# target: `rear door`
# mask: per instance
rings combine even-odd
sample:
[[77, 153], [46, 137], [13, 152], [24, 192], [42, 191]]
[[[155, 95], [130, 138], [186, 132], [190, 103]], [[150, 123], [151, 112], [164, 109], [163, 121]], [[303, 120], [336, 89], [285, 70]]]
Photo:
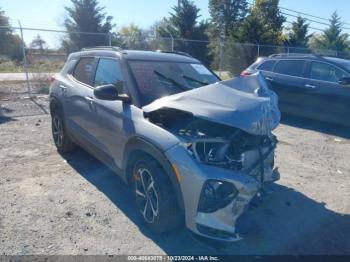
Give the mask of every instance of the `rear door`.
[[313, 109], [314, 109], [318, 119], [337, 123], [342, 123], [344, 120], [349, 122], [350, 110], [350, 89], [339, 84], [338, 82], [341, 77], [349, 77], [349, 74], [340, 68], [330, 63], [319, 61], [310, 61], [308, 67], [308, 72], [305, 84], [309, 91], [309, 97], [308, 102]]
[[91, 136], [88, 131], [90, 127], [90, 121], [89, 117], [91, 104], [89, 100], [87, 100], [87, 93], [91, 88], [93, 77], [94, 72], [97, 60], [93, 57], [81, 57], [77, 63], [72, 73], [68, 76], [69, 80], [66, 83], [62, 84], [61, 89], [64, 90], [64, 103], [66, 122], [67, 126], [78, 139], [84, 138], [85, 140], [89, 140]]
[[272, 72], [264, 72], [265, 78], [269, 83], [272, 89], [272, 90], [276, 92], [279, 98], [279, 106], [281, 111], [284, 112], [294, 114], [300, 114], [304, 111], [306, 106], [304, 94], [305, 90], [304, 85], [304, 78], [306, 61], [302, 59], [286, 59], [277, 61]]

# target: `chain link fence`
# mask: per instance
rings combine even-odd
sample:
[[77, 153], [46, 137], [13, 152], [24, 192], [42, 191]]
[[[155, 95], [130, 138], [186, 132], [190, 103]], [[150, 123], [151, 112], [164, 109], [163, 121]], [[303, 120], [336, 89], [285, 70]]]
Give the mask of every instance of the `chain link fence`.
[[[11, 34], [17, 37], [16, 48], [17, 52], [15, 56], [0, 50], [0, 99], [1, 103], [0, 112], [0, 116], [4, 114], [4, 104], [8, 101], [23, 101], [18, 103], [22, 105], [25, 99], [33, 100], [47, 96], [49, 91], [50, 79], [53, 75], [60, 71], [70, 51], [78, 51], [78, 48], [71, 48], [69, 52], [64, 46], [64, 42], [68, 39], [68, 32], [64, 31], [43, 29], [20, 27], [0, 27], [0, 30], [11, 30]], [[98, 38], [102, 44], [107, 46], [114, 45], [118, 45], [125, 49], [147, 50], [154, 51], [159, 50], [171, 52], [172, 51], [178, 51], [185, 52], [198, 59], [213, 70], [223, 79], [234, 77], [251, 64], [260, 56], [267, 56], [278, 53], [313, 53], [324, 55], [344, 58], [348, 58], [350, 55], [344, 52], [339, 52], [335, 50], [315, 50], [285, 46], [262, 45], [258, 44], [240, 43], [219, 40], [212, 42], [187, 39], [181, 39], [170, 37], [159, 37], [149, 36], [145, 37], [125, 36], [121, 35], [115, 36], [109, 33], [73, 32], [69, 32], [71, 36], [73, 34], [83, 35], [92, 40]], [[40, 40], [35, 47], [32, 41], [33, 33], [37, 35], [45, 34], [45, 38], [53, 39], [54, 44], [47, 46], [40, 46]], [[86, 47], [94, 46], [87, 41]], [[23, 114], [32, 114], [28, 111], [24, 110]], [[7, 109], [7, 114], [11, 111]]]

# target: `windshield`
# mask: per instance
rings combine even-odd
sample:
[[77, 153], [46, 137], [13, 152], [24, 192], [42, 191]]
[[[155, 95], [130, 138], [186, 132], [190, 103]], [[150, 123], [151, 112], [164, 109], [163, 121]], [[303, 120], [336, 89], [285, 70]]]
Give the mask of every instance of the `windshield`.
[[220, 81], [214, 74], [201, 64], [196, 64], [176, 62], [141, 61], [130, 61], [129, 63], [138, 86], [138, 90], [141, 96], [142, 104], [145, 105], [150, 103], [159, 98], [170, 95], [189, 90]]

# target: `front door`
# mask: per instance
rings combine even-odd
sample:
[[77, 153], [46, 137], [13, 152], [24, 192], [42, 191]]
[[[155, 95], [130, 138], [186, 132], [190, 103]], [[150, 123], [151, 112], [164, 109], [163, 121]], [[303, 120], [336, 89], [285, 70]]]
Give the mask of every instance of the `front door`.
[[[131, 119], [131, 108], [133, 105], [125, 103], [121, 101], [112, 101], [100, 100], [93, 96], [92, 90], [89, 96], [93, 97], [93, 105], [91, 113], [95, 120], [94, 126], [91, 131], [96, 140], [98, 148], [111, 158], [114, 158], [116, 167], [121, 167], [122, 152], [126, 138], [127, 133], [132, 132], [132, 130], [127, 130], [133, 127], [133, 123]], [[125, 84], [119, 60], [114, 58], [100, 58], [97, 67], [94, 82], [94, 87], [110, 84], [114, 84], [117, 88], [118, 94], [123, 94], [127, 93]]]

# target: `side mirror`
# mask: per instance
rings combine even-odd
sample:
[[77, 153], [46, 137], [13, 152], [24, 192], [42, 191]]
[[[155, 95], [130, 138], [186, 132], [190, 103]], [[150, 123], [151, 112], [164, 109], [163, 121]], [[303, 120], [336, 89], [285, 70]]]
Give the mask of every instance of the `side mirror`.
[[348, 87], [350, 87], [350, 77], [343, 77], [339, 79], [338, 83], [343, 86]]
[[[94, 96], [98, 99], [112, 101], [120, 100], [121, 101], [129, 103], [131, 101], [129, 96], [125, 94], [118, 94], [117, 87], [113, 84], [107, 84], [109, 85], [104, 85], [94, 88]], [[118, 85], [122, 85], [122, 83], [118, 83]]]

